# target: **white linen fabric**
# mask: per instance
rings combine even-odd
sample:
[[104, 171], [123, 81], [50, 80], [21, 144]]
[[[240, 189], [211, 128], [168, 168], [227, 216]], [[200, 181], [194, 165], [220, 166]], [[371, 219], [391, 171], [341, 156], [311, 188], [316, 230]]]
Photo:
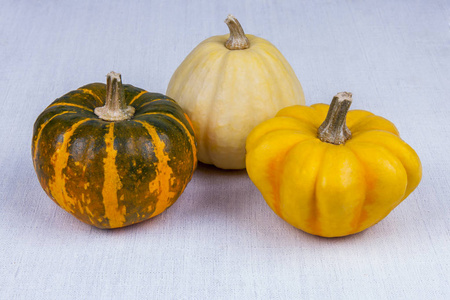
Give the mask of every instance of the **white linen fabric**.
[[[30, 1], [1, 0], [0, 7], [0, 282], [0, 299], [420, 299], [450, 299], [450, 179], [449, 138], [450, 88], [450, 2], [446, 0], [380, 1], [325, 0], [317, 1], [256, 1], [240, 0], [218, 1]], [[387, 118], [396, 124], [403, 139], [415, 149], [423, 162], [423, 179], [418, 188], [383, 221], [359, 234], [343, 238], [329, 239], [312, 236], [292, 227], [280, 219], [271, 210], [244, 171], [225, 171], [204, 165], [199, 166], [185, 192], [173, 206], [160, 216], [137, 225], [117, 230], [100, 230], [81, 223], [52, 202], [40, 187], [32, 165], [30, 150], [33, 123], [42, 110], [54, 99], [87, 83], [105, 81], [105, 76], [111, 69], [122, 74], [123, 81], [151, 91], [164, 93], [171, 76], [179, 64], [196, 45], [208, 37], [228, 32], [224, 20], [228, 13], [234, 14], [247, 32], [268, 39], [282, 52], [294, 69], [304, 88], [307, 105], [319, 102], [329, 103], [337, 92], [348, 91], [353, 93], [353, 109], [364, 109]]]

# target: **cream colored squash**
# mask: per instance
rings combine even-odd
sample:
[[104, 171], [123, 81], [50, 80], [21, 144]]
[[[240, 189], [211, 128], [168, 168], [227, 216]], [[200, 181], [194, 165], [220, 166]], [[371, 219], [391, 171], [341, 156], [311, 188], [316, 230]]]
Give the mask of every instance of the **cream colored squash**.
[[303, 92], [301, 85], [290, 65], [276, 47], [266, 40], [252, 35], [245, 35], [238, 21], [231, 14], [225, 21], [230, 30], [230, 34], [210, 37], [202, 42], [188, 55], [175, 72], [170, 81], [166, 94], [175, 99], [191, 119], [198, 139], [199, 161], [225, 169], [245, 169], [245, 140], [252, 129], [263, 121], [273, 117], [281, 109], [287, 106], [305, 104]]

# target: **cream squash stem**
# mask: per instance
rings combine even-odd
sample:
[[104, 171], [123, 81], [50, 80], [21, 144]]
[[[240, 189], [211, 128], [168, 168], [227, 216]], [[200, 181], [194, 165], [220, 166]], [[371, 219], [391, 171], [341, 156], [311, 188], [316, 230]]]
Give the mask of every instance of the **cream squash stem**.
[[250, 43], [244, 32], [244, 31], [238, 20], [232, 15], [228, 15], [228, 16], [225, 21], [230, 31], [230, 36], [226, 42], [225, 47], [230, 50], [242, 50], [246, 49], [250, 47]]
[[131, 106], [127, 106], [125, 102], [124, 90], [123, 87], [120, 73], [111, 72], [107, 74], [106, 97], [105, 106], [95, 108], [94, 113], [99, 117], [104, 120], [109, 121], [118, 121], [127, 120], [132, 118], [135, 112], [135, 108]]
[[321, 141], [337, 145], [344, 144], [347, 140], [351, 138], [351, 133], [349, 129], [346, 125], [346, 116], [352, 102], [352, 94], [347, 92], [341, 92], [334, 96], [329, 108], [327, 116], [325, 120], [321, 125], [318, 130], [318, 137]]

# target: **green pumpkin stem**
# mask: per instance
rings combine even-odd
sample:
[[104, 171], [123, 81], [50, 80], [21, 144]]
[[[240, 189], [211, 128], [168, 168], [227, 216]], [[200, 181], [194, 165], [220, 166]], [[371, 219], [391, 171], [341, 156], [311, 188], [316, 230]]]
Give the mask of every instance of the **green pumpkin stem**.
[[126, 101], [125, 103], [124, 89], [122, 84], [121, 75], [120, 73], [111, 72], [107, 74], [106, 95], [106, 100], [104, 106], [95, 108], [94, 113], [99, 117], [104, 120], [109, 121], [119, 121], [131, 119], [134, 116], [135, 108], [131, 106], [127, 106]]
[[341, 92], [334, 96], [329, 108], [327, 116], [325, 120], [321, 125], [318, 130], [318, 137], [321, 141], [337, 145], [344, 144], [347, 140], [351, 138], [351, 133], [349, 129], [346, 125], [346, 116], [352, 102], [352, 94], [347, 92]]
[[230, 36], [226, 42], [225, 47], [230, 50], [241, 50], [246, 49], [250, 47], [250, 43], [248, 39], [245, 35], [244, 31], [238, 20], [233, 16], [232, 15], [228, 15], [228, 16], [225, 21], [225, 22], [229, 28], [230, 32]]

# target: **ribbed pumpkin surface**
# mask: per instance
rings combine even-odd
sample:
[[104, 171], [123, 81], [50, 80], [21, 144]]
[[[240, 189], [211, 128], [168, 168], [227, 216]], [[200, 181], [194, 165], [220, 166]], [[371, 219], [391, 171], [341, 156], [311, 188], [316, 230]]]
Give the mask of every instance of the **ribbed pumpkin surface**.
[[197, 157], [196, 143], [193, 130], [188, 118], [175, 101], [161, 94], [150, 93], [130, 85], [123, 85], [126, 104], [136, 108], [135, 116], [131, 120], [112, 122], [101, 120], [94, 112], [94, 108], [105, 105], [106, 84], [95, 83], [84, 86], [57, 99], [37, 118], [34, 127], [32, 146], [32, 155], [35, 169], [41, 185], [48, 195], [60, 206], [82, 221], [100, 228], [115, 228], [130, 225], [158, 215], [175, 202], [189, 182], [196, 167]]
[[343, 236], [359, 232], [377, 223], [385, 217], [418, 186], [422, 176], [422, 169], [420, 160], [415, 151], [401, 139], [395, 125], [386, 119], [363, 110], [348, 111], [346, 122], [353, 137], [343, 144], [337, 145], [321, 141], [318, 135], [318, 129], [326, 118], [330, 106], [323, 104], [315, 104], [311, 106], [293, 106], [282, 109], [275, 117], [258, 125], [247, 138], [247, 171], [251, 179], [259, 189], [267, 203], [276, 214], [290, 224], [311, 234], [328, 237]]
[[281, 108], [305, 103], [302, 87], [293, 70], [287, 61], [276, 47], [267, 40], [248, 34], [250, 48], [243, 50], [230, 50], [224, 47], [229, 35], [214, 36], [207, 39], [198, 45], [186, 58], [176, 70], [169, 83], [166, 94], [176, 100], [191, 119], [198, 138], [199, 160], [204, 163], [211, 164], [224, 169], [245, 169], [245, 142], [246, 138], [253, 128], [262, 122], [273, 117]]

